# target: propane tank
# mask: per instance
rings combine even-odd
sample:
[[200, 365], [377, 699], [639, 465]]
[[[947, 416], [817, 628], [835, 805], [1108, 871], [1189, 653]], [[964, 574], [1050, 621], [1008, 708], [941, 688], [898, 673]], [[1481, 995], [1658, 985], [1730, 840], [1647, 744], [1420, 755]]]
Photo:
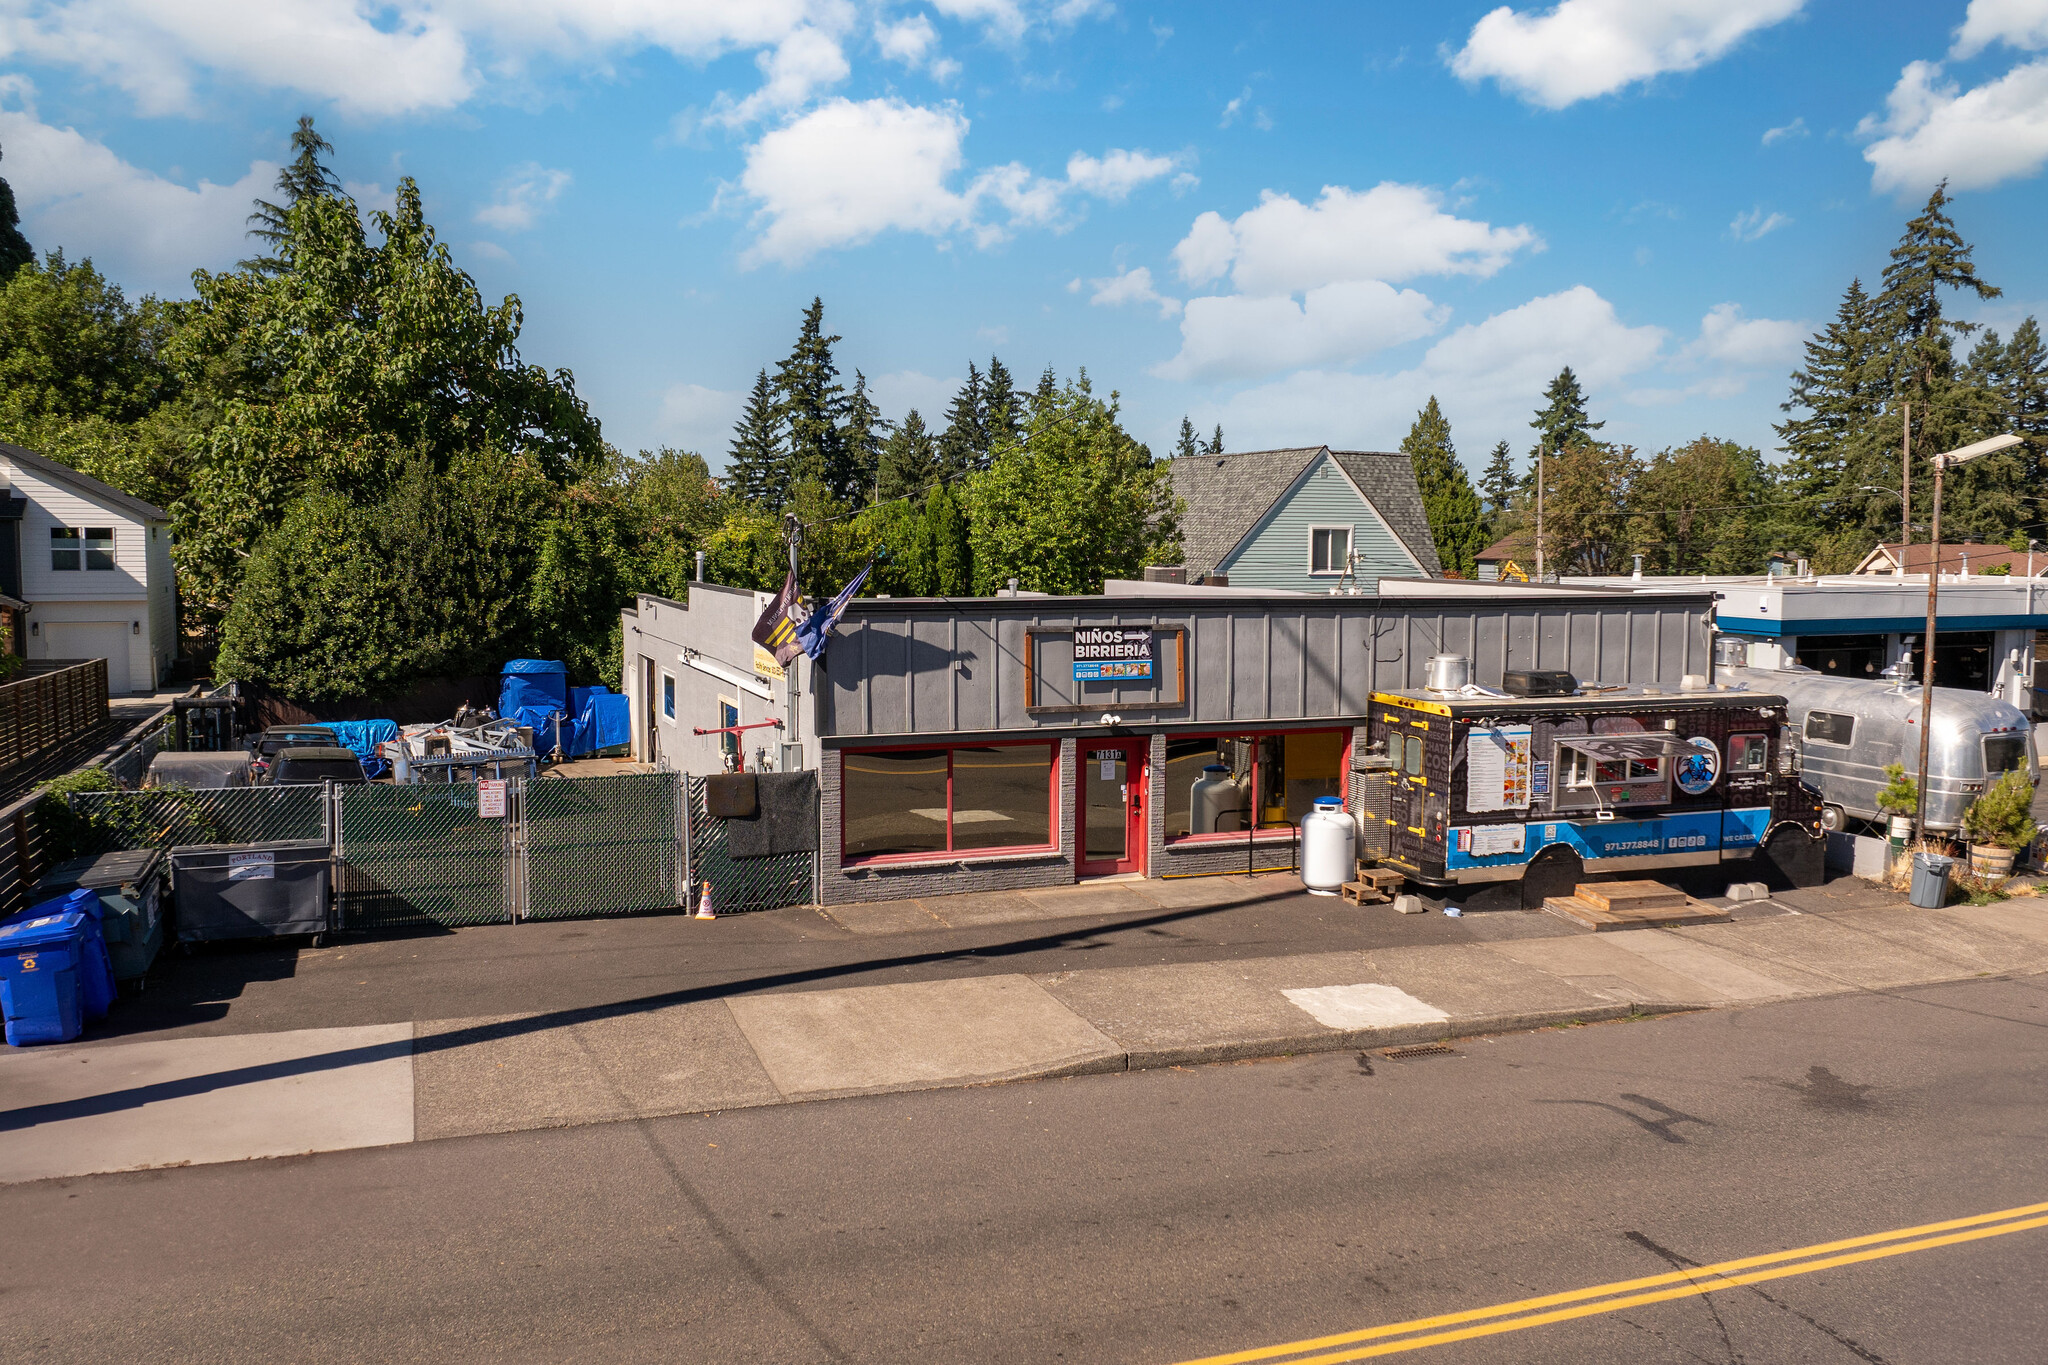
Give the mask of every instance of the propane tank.
[[1301, 878], [1310, 894], [1327, 896], [1336, 894], [1353, 876], [1356, 865], [1357, 824], [1338, 796], [1317, 797], [1312, 809], [1301, 821]]
[[1218, 763], [1205, 766], [1201, 775], [1192, 785], [1190, 793], [1191, 833], [1200, 834], [1223, 832], [1222, 818], [1227, 814], [1234, 816], [1242, 803], [1242, 792], [1225, 765]]

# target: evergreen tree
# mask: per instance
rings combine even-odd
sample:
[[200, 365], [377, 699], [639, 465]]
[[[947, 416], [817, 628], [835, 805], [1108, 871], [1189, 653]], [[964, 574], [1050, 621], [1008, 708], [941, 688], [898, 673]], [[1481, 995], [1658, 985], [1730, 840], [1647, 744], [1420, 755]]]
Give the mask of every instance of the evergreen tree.
[[883, 442], [890, 427], [868, 394], [864, 374], [856, 369], [856, 384], [846, 403], [846, 421], [840, 437], [843, 471], [833, 484], [833, 492], [842, 500], [858, 506], [875, 497]]
[[765, 368], [759, 371], [746, 407], [734, 430], [722, 482], [723, 490], [745, 503], [778, 510], [787, 494], [787, 483], [779, 412], [774, 388]]
[[989, 446], [984, 425], [984, 378], [973, 362], [969, 362], [967, 379], [958, 391], [947, 412], [947, 426], [939, 439], [939, 452], [942, 476], [950, 480], [984, 467]]
[[1214, 428], [1210, 439], [1207, 445], [1205, 453], [1213, 456], [1224, 454], [1224, 438], [1223, 431], [1219, 422]]
[[[1869, 505], [1877, 496], [1843, 489], [1851, 449], [1867, 442], [1872, 424], [1882, 415], [1889, 389], [1885, 363], [1885, 340], [1877, 307], [1857, 279], [1850, 281], [1834, 321], [1805, 344], [1805, 365], [1793, 374], [1791, 392], [1781, 411], [1802, 413], [1775, 427], [1788, 455], [1781, 478], [1786, 492], [1796, 499], [1830, 499], [1812, 510], [1815, 524], [1832, 529], [1871, 522], [1897, 510], [1897, 499], [1885, 499], [1880, 507]], [[1895, 477], [1874, 486], [1890, 487]]]
[[972, 595], [974, 588], [973, 559], [968, 520], [959, 499], [948, 485], [941, 483], [932, 487], [926, 497], [923, 513], [924, 529], [922, 538], [930, 552], [930, 595], [960, 597]]
[[1883, 273], [1883, 288], [1876, 305], [1892, 338], [1894, 386], [1904, 395], [1928, 398], [1953, 363], [1952, 341], [1977, 331], [1977, 325], [1944, 317], [1941, 290], [1968, 290], [1982, 301], [2001, 296], [2002, 291], [1979, 278], [1972, 260], [1973, 248], [1964, 242], [1947, 213], [1946, 180], [1935, 188], [1920, 216], [1910, 220]]
[[881, 449], [877, 482], [877, 501], [888, 501], [912, 495], [929, 486], [938, 474], [938, 459], [936, 446], [919, 412], [913, 408], [895, 429]]
[[1200, 453], [1199, 443], [1190, 419], [1184, 414], [1174, 449], [1174, 458], [1192, 458]]
[[1475, 555], [1486, 546], [1480, 500], [1455, 452], [1450, 428], [1433, 394], [1414, 422], [1400, 449], [1411, 458], [1438, 558], [1446, 576], [1470, 578], [1476, 574]]
[[1047, 404], [1057, 402], [1059, 394], [1059, 387], [1053, 366], [1048, 364], [1042, 372], [1031, 398], [1030, 409], [1030, 418], [1035, 420], [1039, 414], [1047, 409]]
[[1508, 510], [1517, 488], [1518, 480], [1513, 469], [1509, 443], [1504, 440], [1497, 442], [1478, 486], [1485, 497], [1487, 512], [1490, 518], [1497, 518]]
[[14, 193], [5, 179], [0, 177], [0, 285], [4, 285], [14, 273], [34, 260], [33, 249], [19, 229], [19, 217]]
[[290, 210], [304, 199], [336, 196], [343, 190], [339, 178], [319, 159], [323, 153], [332, 154], [335, 148], [315, 130], [313, 117], [304, 114], [291, 138], [294, 159], [279, 171], [276, 187], [284, 202], [280, 204], [258, 199], [246, 221], [251, 224], [248, 234], [269, 244], [277, 254], [242, 261], [239, 267], [265, 273], [277, 273], [289, 267], [281, 252], [290, 240]]
[[983, 452], [982, 466], [986, 466], [988, 454], [1001, 441], [1018, 439], [1023, 429], [1025, 415], [1021, 410], [1023, 405], [1014, 388], [1011, 374], [998, 357], [992, 355], [983, 387], [982, 402], [982, 427], [989, 449]]
[[785, 490], [807, 480], [827, 489], [836, 489], [854, 478], [848, 464], [840, 424], [848, 405], [831, 350], [842, 338], [823, 333], [821, 298], [816, 297], [804, 312], [798, 338], [789, 356], [777, 366], [775, 389], [787, 443]]
[[[1539, 432], [1538, 445], [1544, 451], [1553, 453], [1590, 438], [1590, 434], [1604, 427], [1604, 422], [1589, 421], [1584, 393], [1572, 368], [1564, 366], [1546, 391], [1546, 404], [1529, 424]], [[1533, 472], [1524, 480], [1533, 479]]]
[[[2048, 487], [2048, 351], [2036, 320], [2030, 315], [2019, 324], [2006, 348], [2004, 401], [2006, 429], [2022, 436], [2028, 442], [2024, 462], [2023, 486], [2038, 496]], [[2041, 539], [2048, 528], [2048, 507], [2037, 501], [2030, 503], [2017, 533], [2023, 541], [2028, 534]]]

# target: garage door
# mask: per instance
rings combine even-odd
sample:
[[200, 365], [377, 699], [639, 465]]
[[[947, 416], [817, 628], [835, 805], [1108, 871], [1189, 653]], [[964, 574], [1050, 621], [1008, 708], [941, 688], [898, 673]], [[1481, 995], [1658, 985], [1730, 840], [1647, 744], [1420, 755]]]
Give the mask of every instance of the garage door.
[[111, 695], [126, 694], [130, 689], [128, 662], [130, 629], [127, 622], [46, 622], [41, 625], [48, 655], [52, 659], [82, 659], [103, 658], [108, 661], [108, 690]]

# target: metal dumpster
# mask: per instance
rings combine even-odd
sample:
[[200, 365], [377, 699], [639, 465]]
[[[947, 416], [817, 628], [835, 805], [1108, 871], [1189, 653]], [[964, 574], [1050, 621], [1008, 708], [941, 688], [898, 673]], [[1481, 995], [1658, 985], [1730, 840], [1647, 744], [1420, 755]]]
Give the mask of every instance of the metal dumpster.
[[170, 850], [176, 938], [181, 943], [259, 937], [324, 934], [331, 929], [331, 866], [329, 846], [322, 839], [230, 845], [181, 846]]
[[36, 898], [54, 897], [79, 888], [97, 891], [102, 907], [102, 928], [115, 977], [120, 980], [143, 978], [161, 947], [164, 938], [166, 901], [163, 891], [167, 867], [161, 850], [143, 849], [72, 859], [57, 865], [37, 883]]

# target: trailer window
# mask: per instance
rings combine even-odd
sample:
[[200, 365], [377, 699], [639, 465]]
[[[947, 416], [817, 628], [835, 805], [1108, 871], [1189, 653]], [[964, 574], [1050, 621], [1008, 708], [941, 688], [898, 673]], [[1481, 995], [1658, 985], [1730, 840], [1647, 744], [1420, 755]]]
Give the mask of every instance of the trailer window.
[[2023, 769], [2026, 764], [2026, 741], [2023, 735], [1986, 736], [1982, 742], [1986, 778], [1996, 778], [2008, 772]]
[[1767, 771], [1768, 755], [1768, 736], [1761, 734], [1734, 734], [1728, 740], [1729, 768], [1730, 773], [1760, 773]]
[[1805, 728], [1805, 738], [1810, 741], [1839, 745], [1851, 744], [1855, 719], [1854, 715], [1813, 711], [1807, 717]]
[[1404, 737], [1405, 744], [1403, 765], [1405, 773], [1411, 776], [1421, 777], [1424, 772], [1423, 740], [1420, 736], [1409, 734]]

